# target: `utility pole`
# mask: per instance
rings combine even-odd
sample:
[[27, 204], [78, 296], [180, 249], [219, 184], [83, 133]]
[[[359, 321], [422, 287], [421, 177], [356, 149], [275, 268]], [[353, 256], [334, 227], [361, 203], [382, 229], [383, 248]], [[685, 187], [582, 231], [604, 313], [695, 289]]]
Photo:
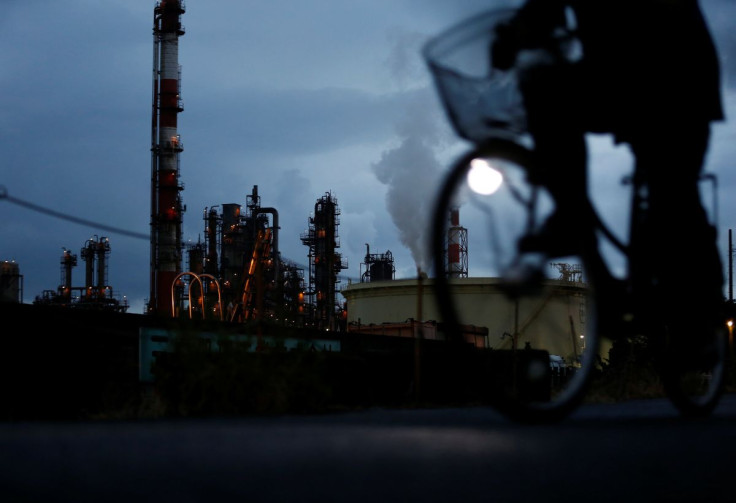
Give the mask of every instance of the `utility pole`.
[[734, 253], [732, 241], [732, 229], [729, 229], [728, 234], [728, 289], [729, 293], [728, 298], [730, 303], [733, 303], [734, 299], [733, 294], [733, 255]]

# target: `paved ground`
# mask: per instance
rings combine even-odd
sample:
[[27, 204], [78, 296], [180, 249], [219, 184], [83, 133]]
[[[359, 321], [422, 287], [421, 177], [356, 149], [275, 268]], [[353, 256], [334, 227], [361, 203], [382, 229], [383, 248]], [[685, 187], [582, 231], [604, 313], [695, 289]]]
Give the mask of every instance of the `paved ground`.
[[423, 410], [376, 410], [329, 416], [164, 421], [0, 424], [0, 501], [79, 502], [216, 502], [220, 501], [377, 502], [393, 501], [492, 502], [517, 501], [651, 502], [736, 501], [736, 396], [728, 395], [711, 419], [691, 421], [680, 419], [667, 401], [657, 400], [583, 407], [566, 422], [557, 425], [529, 426], [513, 424], [486, 408]]

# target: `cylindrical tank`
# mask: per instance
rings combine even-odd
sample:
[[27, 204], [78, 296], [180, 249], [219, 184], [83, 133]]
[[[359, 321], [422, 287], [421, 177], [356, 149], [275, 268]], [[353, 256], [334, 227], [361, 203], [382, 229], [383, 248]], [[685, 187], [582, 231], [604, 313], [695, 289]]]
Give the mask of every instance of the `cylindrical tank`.
[[21, 286], [22, 281], [21, 280], [22, 277], [19, 272], [19, 265], [13, 261], [4, 261], [0, 263], [0, 302], [10, 302], [19, 303], [22, 301], [21, 294], [22, 289]]
[[[537, 298], [529, 297], [520, 305], [516, 305], [501, 291], [501, 280], [497, 278], [455, 278], [453, 282], [460, 316], [464, 324], [488, 328], [488, 346], [498, 349], [510, 349], [511, 339], [502, 335], [514, 332], [517, 319], [525, 320], [520, 345], [528, 341], [534, 348], [545, 347], [556, 354], [565, 355], [581, 350], [571, 344], [580, 345], [582, 341], [569, 337], [569, 332], [563, 331], [565, 337], [560, 337], [558, 327], [570, 327], [570, 314], [574, 314], [576, 327], [584, 334], [585, 328], [583, 285], [559, 280], [548, 280], [555, 293]], [[347, 301], [348, 323], [365, 325], [403, 322], [409, 318], [418, 319], [417, 306], [422, 305], [421, 321], [432, 320], [442, 324], [442, 318], [437, 306], [434, 279], [423, 279], [420, 290], [417, 278], [376, 283], [352, 283], [340, 292]], [[421, 290], [421, 303], [418, 298]]]

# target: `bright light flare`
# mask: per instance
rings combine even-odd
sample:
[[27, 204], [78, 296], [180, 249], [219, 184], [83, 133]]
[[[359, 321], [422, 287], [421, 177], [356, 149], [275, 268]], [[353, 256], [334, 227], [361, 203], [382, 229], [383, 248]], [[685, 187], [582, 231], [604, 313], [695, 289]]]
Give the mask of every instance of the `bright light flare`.
[[467, 175], [467, 181], [470, 188], [475, 192], [481, 195], [490, 195], [496, 192], [503, 182], [503, 177], [501, 173], [495, 169], [484, 159], [473, 159], [470, 164], [470, 169]]

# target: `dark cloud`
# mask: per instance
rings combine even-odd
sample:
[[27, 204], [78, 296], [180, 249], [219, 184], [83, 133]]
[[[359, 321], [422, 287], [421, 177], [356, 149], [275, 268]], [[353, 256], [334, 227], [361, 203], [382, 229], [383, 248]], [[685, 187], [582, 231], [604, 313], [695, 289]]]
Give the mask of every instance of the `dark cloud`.
[[396, 115], [396, 102], [402, 98], [395, 96], [375, 95], [362, 91], [349, 89], [329, 88], [314, 90], [295, 89], [277, 90], [244, 88], [237, 90], [220, 92], [212, 95], [202, 94], [195, 100], [189, 100], [185, 121], [190, 124], [188, 134], [206, 135], [214, 148], [231, 148], [257, 154], [263, 151], [297, 154], [304, 154], [327, 149], [333, 149], [355, 143], [384, 141], [392, 132], [390, 126]]

